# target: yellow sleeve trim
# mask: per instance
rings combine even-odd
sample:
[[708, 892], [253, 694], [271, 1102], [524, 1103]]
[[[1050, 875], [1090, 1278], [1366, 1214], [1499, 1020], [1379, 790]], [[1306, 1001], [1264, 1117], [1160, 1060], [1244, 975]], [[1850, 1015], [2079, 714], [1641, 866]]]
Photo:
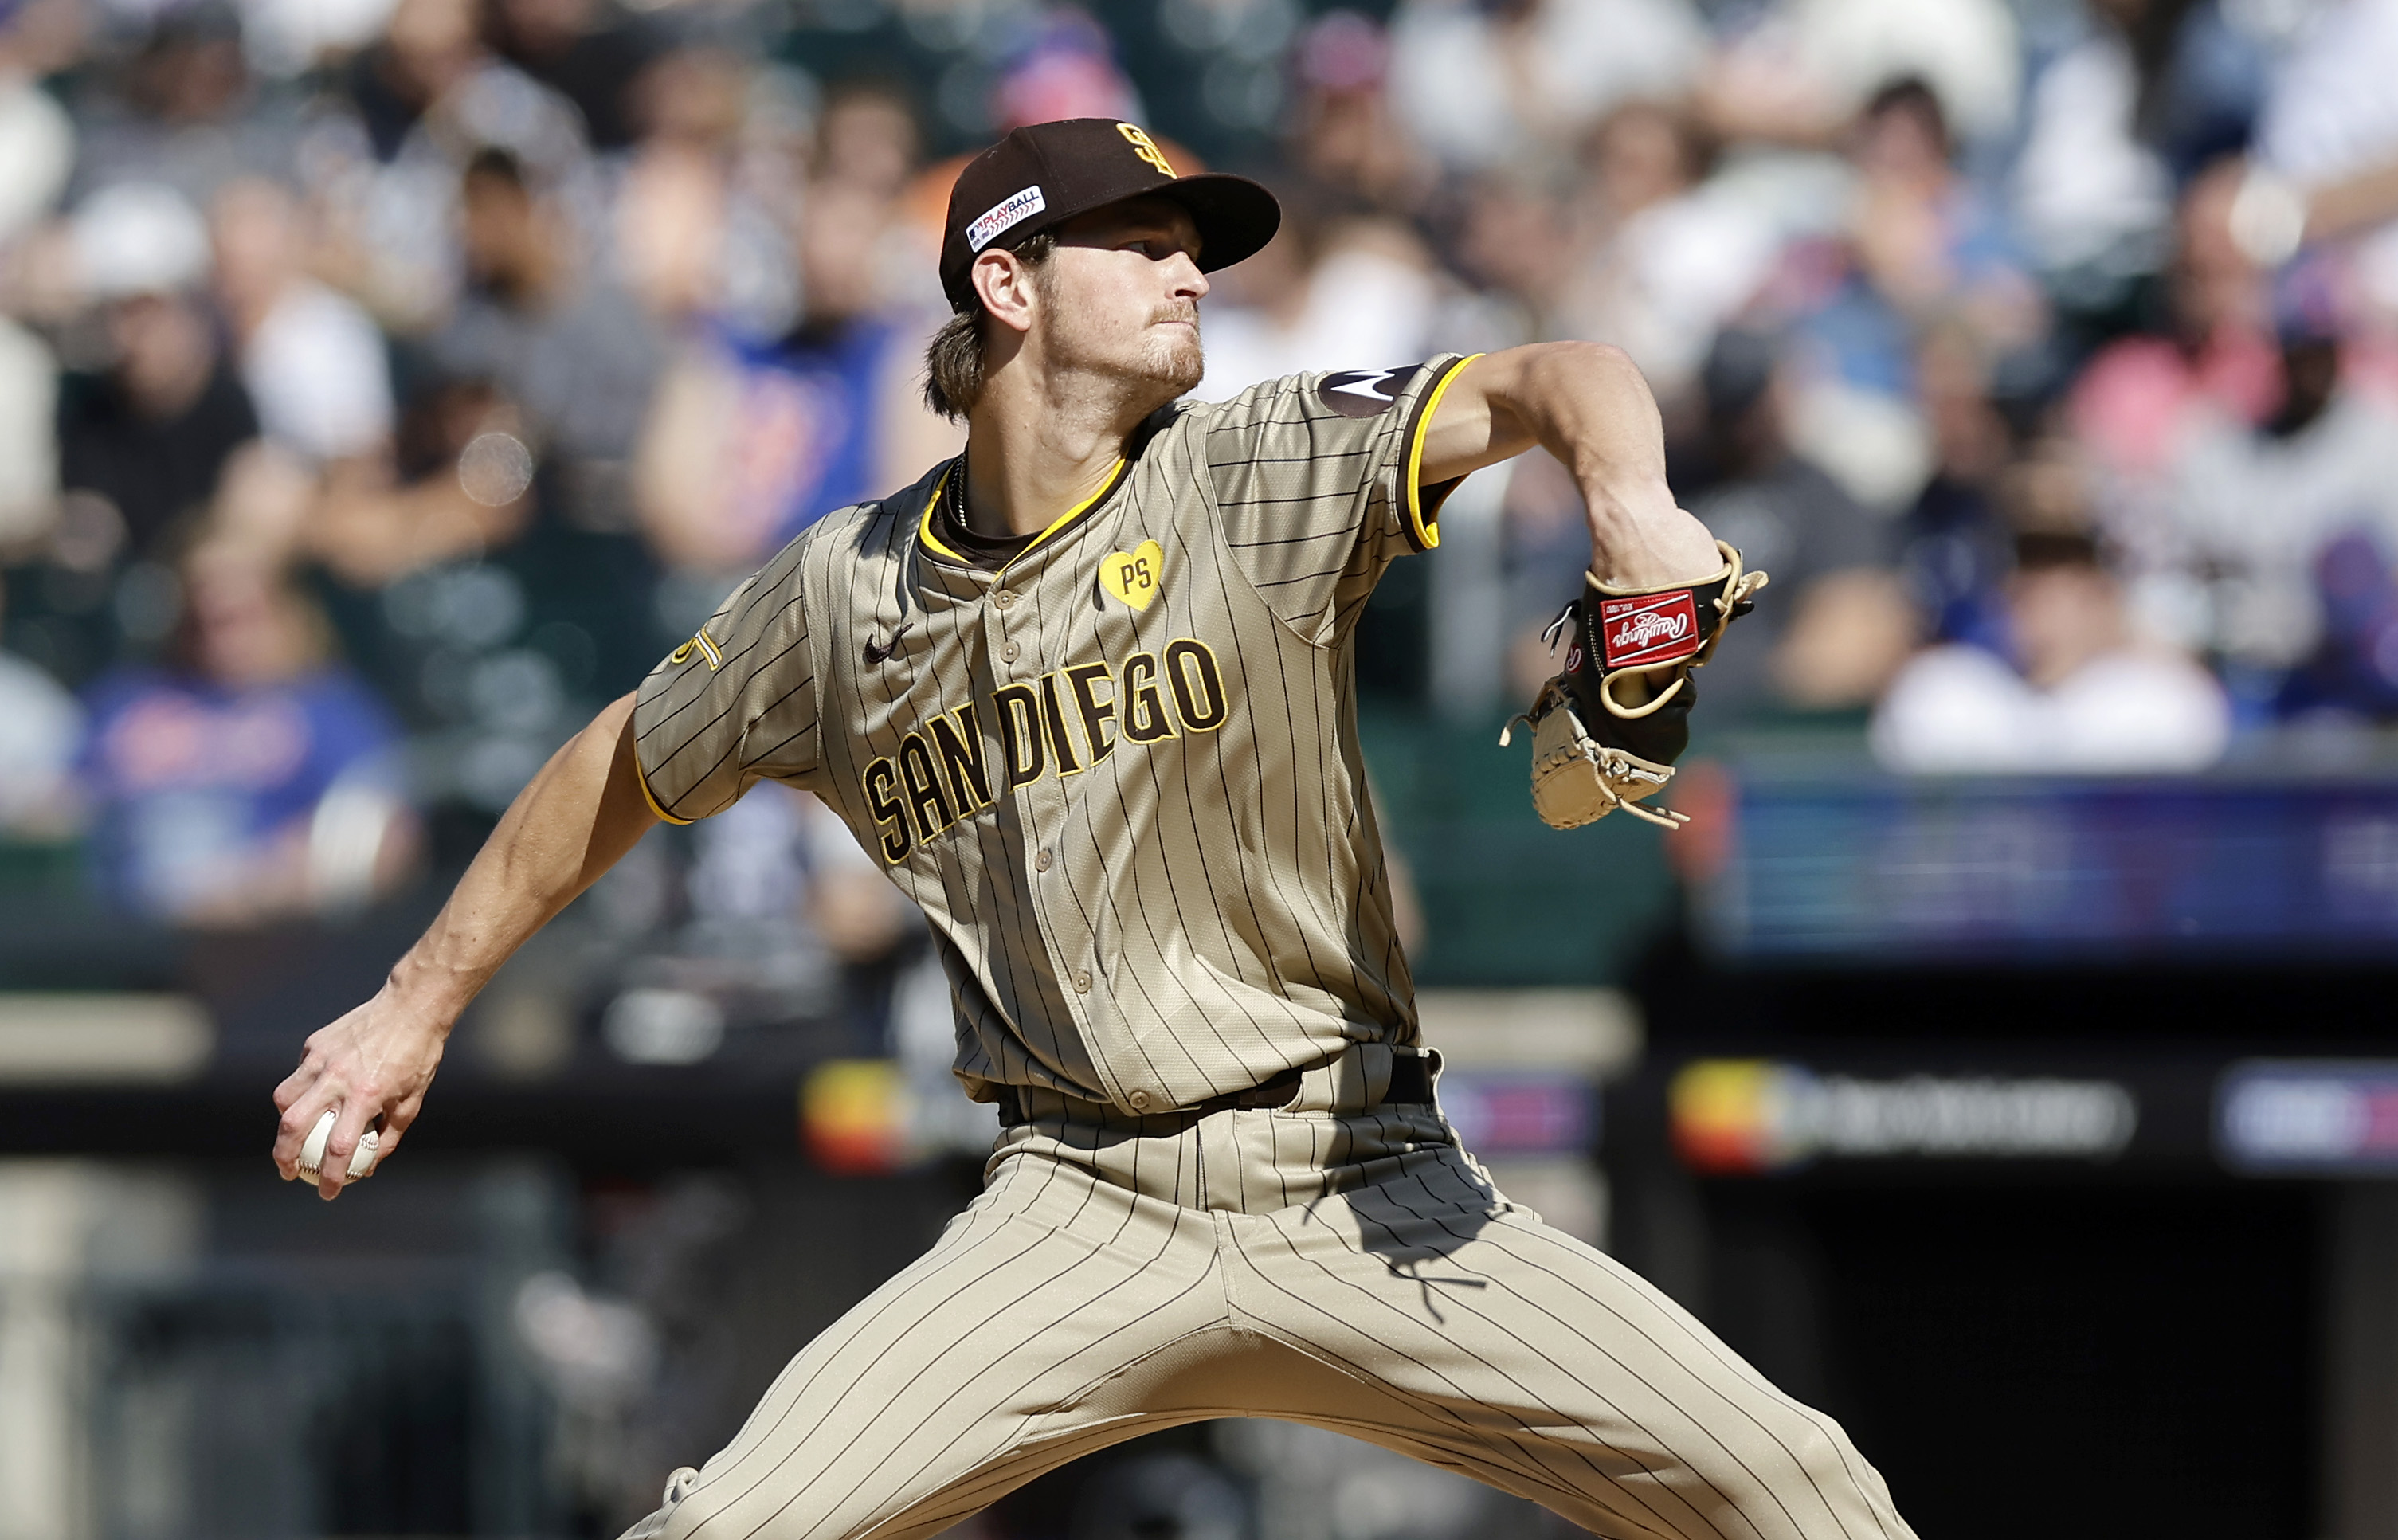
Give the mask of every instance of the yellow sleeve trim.
[[1412, 537], [1421, 549], [1431, 550], [1439, 545], [1439, 534], [1436, 518], [1429, 524], [1422, 512], [1420, 476], [1424, 439], [1446, 391], [1468, 365], [1484, 355], [1478, 353], [1467, 356], [1447, 370], [1428, 393], [1421, 411], [1416, 416], [1408, 443], [1405, 486], [1406, 507]]
[[669, 824], [680, 826], [687, 826], [695, 820], [677, 817], [667, 812], [659, 803], [647, 783], [645, 771], [640, 767], [637, 750], [634, 755], [636, 779], [645, 802], [657, 818]]
[[944, 469], [924, 506], [920, 521], [920, 541], [948, 560], [964, 564], [967, 559], [942, 543], [933, 532], [932, 513], [939, 502], [949, 476], [954, 470], [955, 462]]

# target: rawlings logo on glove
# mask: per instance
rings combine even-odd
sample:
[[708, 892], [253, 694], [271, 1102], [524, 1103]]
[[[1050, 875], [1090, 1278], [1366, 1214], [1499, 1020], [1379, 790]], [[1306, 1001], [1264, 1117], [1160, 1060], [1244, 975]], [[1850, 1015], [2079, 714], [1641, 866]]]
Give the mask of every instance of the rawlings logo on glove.
[[1610, 669], [1673, 661], [1696, 652], [1700, 639], [1695, 604], [1690, 591], [1682, 590], [1646, 598], [1608, 599], [1599, 604], [1599, 620], [1605, 660]]
[[[1704, 664], [1731, 621], [1749, 612], [1768, 575], [1743, 571], [1738, 551], [1718, 541], [1725, 567], [1699, 583], [1649, 590], [1620, 590], [1586, 577], [1589, 593], [1568, 606], [1546, 634], [1552, 645], [1569, 625], [1573, 635], [1563, 671], [1547, 682], [1523, 720], [1535, 729], [1531, 792], [1537, 813], [1555, 828], [1577, 828], [1620, 809], [1669, 828], [1687, 820], [1682, 815], [1640, 804], [1668, 783], [1688, 737], [1687, 718], [1697, 694], [1690, 671]], [[1502, 747], [1511, 741], [1512, 725], [1500, 736]]]

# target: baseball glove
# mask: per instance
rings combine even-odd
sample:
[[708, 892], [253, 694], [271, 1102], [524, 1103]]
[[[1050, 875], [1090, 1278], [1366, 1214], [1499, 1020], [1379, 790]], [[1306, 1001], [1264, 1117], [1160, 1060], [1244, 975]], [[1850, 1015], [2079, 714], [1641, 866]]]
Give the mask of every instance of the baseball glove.
[[[1688, 742], [1688, 714], [1697, 696], [1690, 670], [1705, 664], [1729, 623], [1749, 612], [1768, 574], [1744, 571], [1738, 550], [1718, 540], [1724, 568], [1696, 583], [1645, 589], [1618, 589], [1586, 576], [1587, 593], [1566, 607], [1543, 635], [1552, 647], [1569, 626], [1573, 637], [1563, 671], [1544, 683], [1529, 711], [1517, 718], [1533, 728], [1532, 794], [1535, 810], [1552, 827], [1574, 829], [1621, 809], [1669, 829], [1688, 820], [1683, 815], [1641, 804], [1672, 778], [1674, 763]], [[1511, 742], [1513, 722], [1499, 741]]]

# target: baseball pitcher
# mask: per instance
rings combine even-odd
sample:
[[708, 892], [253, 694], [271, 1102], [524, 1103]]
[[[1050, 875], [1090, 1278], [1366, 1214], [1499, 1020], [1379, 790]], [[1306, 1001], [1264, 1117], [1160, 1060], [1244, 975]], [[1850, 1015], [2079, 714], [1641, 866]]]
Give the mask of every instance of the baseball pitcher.
[[510, 953], [656, 824], [707, 817], [767, 777], [807, 788], [833, 808], [929, 920], [956, 997], [959, 1079], [1003, 1119], [983, 1192], [931, 1249], [798, 1355], [728, 1447], [682, 1472], [627, 1540], [927, 1537], [1054, 1466], [1154, 1427], [1219, 1416], [1273, 1416], [1326, 1426], [1480, 1478], [1607, 1536], [1749, 1540], [1912, 1540], [1879, 1479], [1833, 1421], [1778, 1392], [1669, 1299], [1499, 1193], [1437, 1109], [1438, 1056], [1421, 1047], [1354, 721], [1354, 627], [1387, 563], [1437, 545], [1442, 497], [1466, 473], [1541, 444], [1574, 473], [1587, 501], [1594, 556], [1561, 674], [1533, 705], [1535, 804], [1565, 826], [1638, 804], [1672, 774], [1702, 662], [1762, 580], [1672, 501], [1653, 400], [1620, 352], [1580, 343], [1264, 383], [1217, 407], [1179, 399], [1200, 378], [1203, 276], [1257, 251], [1280, 219], [1265, 189], [1229, 175], [1179, 175], [1137, 126], [1093, 118], [1019, 128], [962, 172], [951, 197], [940, 273], [956, 313], [929, 352], [927, 398], [968, 425], [967, 449], [907, 489], [821, 520], [748, 581], [630, 696], [607, 708], [525, 789], [430, 928], [373, 998], [318, 1033], [278, 1091], [277, 1166], [337, 1195], [372, 1123], [390, 1159], [419, 1112], [452, 1021]]

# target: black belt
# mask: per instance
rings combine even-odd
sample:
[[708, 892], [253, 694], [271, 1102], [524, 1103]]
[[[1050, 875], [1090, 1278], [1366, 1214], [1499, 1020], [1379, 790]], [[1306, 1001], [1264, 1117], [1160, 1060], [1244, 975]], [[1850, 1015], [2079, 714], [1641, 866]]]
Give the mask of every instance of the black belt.
[[[1287, 1107], [1298, 1095], [1304, 1072], [1292, 1067], [1251, 1087], [1214, 1097], [1184, 1108], [1169, 1109], [1151, 1115], [1191, 1120], [1226, 1110]], [[1389, 1086], [1380, 1104], [1427, 1104], [1434, 1100], [1430, 1059], [1420, 1055], [1394, 1055]], [[997, 1104], [1004, 1124], [1011, 1128], [1033, 1121], [1019, 1087], [1000, 1087]], [[1113, 1107], [1093, 1103], [1094, 1111], [1102, 1115], [1117, 1115]], [[1069, 1102], [1082, 1100], [1059, 1093]]]

